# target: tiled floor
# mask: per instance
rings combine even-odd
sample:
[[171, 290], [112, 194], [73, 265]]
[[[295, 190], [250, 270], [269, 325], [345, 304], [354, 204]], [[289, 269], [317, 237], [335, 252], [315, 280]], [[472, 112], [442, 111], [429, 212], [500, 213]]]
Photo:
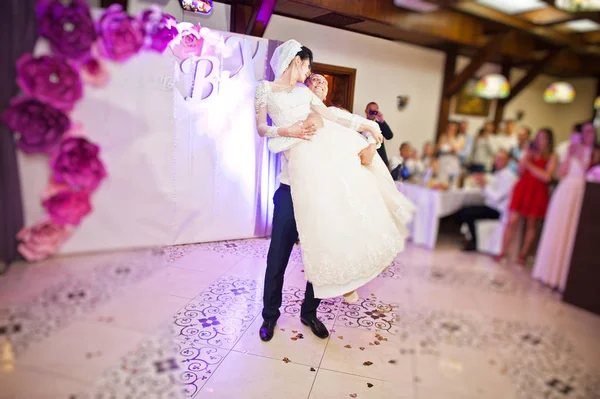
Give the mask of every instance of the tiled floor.
[[529, 398], [600, 398], [600, 318], [562, 303], [557, 295], [533, 282], [524, 271], [494, 264], [489, 258], [441, 248], [433, 252], [410, 246], [379, 278], [360, 290], [361, 301], [350, 306], [337, 299], [323, 301], [318, 315], [331, 330], [330, 340], [319, 340], [299, 322], [299, 311], [305, 283], [300, 253], [296, 247], [287, 272], [282, 313], [274, 339], [268, 344], [259, 340], [262, 281], [269, 240], [247, 240], [108, 254], [61, 258], [33, 265], [15, 265], [0, 280], [0, 398], [98, 399], [103, 398], [254, 398], [258, 399], [401, 398], [451, 399], [456, 398]]

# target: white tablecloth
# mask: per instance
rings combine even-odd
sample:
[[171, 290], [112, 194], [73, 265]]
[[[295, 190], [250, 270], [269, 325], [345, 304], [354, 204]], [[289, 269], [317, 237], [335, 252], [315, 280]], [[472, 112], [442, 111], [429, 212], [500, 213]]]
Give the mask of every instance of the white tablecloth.
[[397, 182], [397, 186], [400, 192], [407, 196], [417, 206], [417, 211], [410, 227], [412, 241], [416, 244], [424, 246], [430, 249], [434, 249], [436, 245], [439, 226], [439, 219], [457, 212], [465, 206], [480, 205], [484, 204], [484, 198], [481, 192], [477, 191], [463, 190], [452, 190], [446, 191], [434, 190], [430, 188], [403, 182]]

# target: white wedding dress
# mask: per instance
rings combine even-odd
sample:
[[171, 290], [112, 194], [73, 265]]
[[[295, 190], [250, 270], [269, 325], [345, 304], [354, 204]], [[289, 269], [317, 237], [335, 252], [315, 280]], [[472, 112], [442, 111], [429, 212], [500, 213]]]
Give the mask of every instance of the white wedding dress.
[[257, 88], [256, 97], [257, 119], [265, 109], [275, 126], [290, 126], [305, 119], [312, 111], [320, 114], [324, 120], [324, 125], [310, 141], [291, 138], [278, 138], [269, 140], [289, 140], [294, 142], [290, 149], [282, 153], [288, 162], [288, 171], [296, 222], [300, 240], [306, 278], [313, 284], [316, 298], [328, 298], [338, 296], [360, 287], [379, 275], [404, 248], [408, 232], [405, 226], [410, 220], [415, 210], [415, 206], [398, 191], [381, 157], [375, 156], [372, 165], [366, 167], [362, 165], [358, 154], [367, 144], [363, 136], [356, 132], [351, 118], [345, 119], [333, 113], [305, 86], [295, 86], [290, 90], [275, 92], [269, 82], [262, 81]]

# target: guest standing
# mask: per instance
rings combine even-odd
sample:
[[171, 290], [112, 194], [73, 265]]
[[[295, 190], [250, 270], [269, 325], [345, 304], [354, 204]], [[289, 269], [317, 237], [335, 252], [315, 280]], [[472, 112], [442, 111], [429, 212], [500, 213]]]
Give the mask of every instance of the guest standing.
[[532, 273], [534, 278], [551, 287], [564, 291], [568, 274], [573, 246], [586, 184], [585, 178], [586, 172], [591, 162], [593, 149], [596, 143], [596, 133], [592, 122], [576, 125], [566, 157], [559, 167], [558, 175], [561, 180], [554, 192], [550, 203]]
[[461, 164], [462, 165], [466, 165], [472, 152], [474, 140], [472, 136], [468, 134], [468, 123], [466, 120], [462, 120], [459, 124], [459, 136], [463, 137], [465, 141], [465, 144], [462, 150], [458, 154]]
[[458, 135], [458, 130], [459, 126], [457, 122], [450, 121], [445, 133], [441, 135], [438, 141], [438, 157], [439, 165], [438, 174], [440, 179], [446, 180], [450, 180], [458, 177], [461, 169], [458, 153], [463, 150], [465, 143], [464, 136]]
[[531, 129], [525, 126], [520, 126], [517, 131], [517, 145], [513, 149], [511, 153], [512, 157], [510, 166], [514, 173], [518, 173], [518, 166], [519, 162], [525, 153], [527, 149], [530, 145]]
[[476, 173], [482, 173], [489, 169], [494, 155], [491, 133], [483, 127], [477, 137], [474, 144], [469, 167], [469, 171]]
[[517, 145], [517, 138], [515, 133], [514, 135], [514, 122], [511, 120], [507, 120], [502, 123], [497, 134], [495, 135], [494, 140], [495, 147], [494, 152], [502, 150], [509, 152]]
[[503, 239], [502, 251], [496, 258], [497, 262], [502, 259], [513, 237], [519, 221], [524, 217], [526, 221], [526, 232], [524, 242], [518, 257], [518, 264], [524, 265], [530, 250], [536, 238], [538, 231], [538, 225], [545, 217], [549, 199], [549, 184], [555, 172], [557, 163], [556, 156], [553, 152], [554, 136], [551, 128], [541, 128], [537, 134], [534, 143], [521, 160], [518, 168], [520, 177], [514, 189], [509, 208], [510, 213]]
[[[383, 136], [386, 140], [391, 140], [393, 137], [393, 133], [390, 128], [388, 124], [385, 122], [383, 114], [379, 110], [378, 104], [374, 102], [370, 102], [367, 106], [365, 112], [368, 119], [374, 121], [378, 124], [380, 129]], [[389, 168], [389, 162], [384, 144], [382, 143], [378, 150], [377, 150], [382, 159], [387, 167]]]

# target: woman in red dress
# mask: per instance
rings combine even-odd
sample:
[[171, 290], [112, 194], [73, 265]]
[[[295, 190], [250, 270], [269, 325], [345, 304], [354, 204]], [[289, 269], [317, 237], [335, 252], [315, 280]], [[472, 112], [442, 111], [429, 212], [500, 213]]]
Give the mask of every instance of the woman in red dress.
[[557, 165], [557, 156], [553, 153], [554, 143], [554, 137], [551, 128], [542, 128], [538, 132], [530, 150], [523, 156], [519, 164], [518, 170], [520, 177], [513, 191], [510, 207], [510, 212], [507, 225], [504, 234], [502, 252], [496, 258], [497, 262], [503, 258], [515, 232], [517, 226], [522, 217], [526, 219], [526, 231], [522, 248], [519, 254], [518, 264], [524, 265], [532, 245], [538, 234], [539, 222], [544, 219], [549, 201], [549, 184], [555, 172]]

